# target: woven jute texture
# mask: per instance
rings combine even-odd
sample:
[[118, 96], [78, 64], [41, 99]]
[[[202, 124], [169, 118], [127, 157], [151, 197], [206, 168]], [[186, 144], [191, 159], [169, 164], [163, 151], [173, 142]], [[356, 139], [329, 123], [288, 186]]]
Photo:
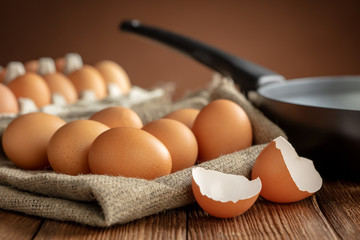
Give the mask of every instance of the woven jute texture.
[[[72, 176], [56, 173], [50, 170], [36, 171], [29, 171], [21, 170], [14, 165], [1, 153], [0, 164], [0, 208], [42, 217], [64, 221], [70, 221], [88, 225], [106, 227], [111, 225], [124, 223], [160, 212], [169, 209], [180, 207], [194, 202], [191, 186], [191, 168], [186, 169], [166, 176], [151, 180], [90, 174], [86, 175]], [[285, 136], [284, 132], [269, 120], [259, 111], [251, 105], [243, 95], [239, 93], [230, 81], [218, 79], [207, 89], [192, 93], [177, 102], [150, 101], [132, 106], [145, 123], [162, 117], [166, 114], [177, 109], [188, 107], [200, 109], [214, 99], [225, 98], [233, 101], [240, 105], [247, 113], [252, 123], [254, 132], [254, 145], [241, 151], [222, 156], [218, 158], [198, 165], [208, 169], [217, 170], [226, 173], [239, 174], [249, 177], [253, 163], [258, 155], [267, 143], [279, 136]], [[76, 113], [72, 113], [71, 120], [76, 119]], [[83, 113], [79, 117], [84, 118]]]

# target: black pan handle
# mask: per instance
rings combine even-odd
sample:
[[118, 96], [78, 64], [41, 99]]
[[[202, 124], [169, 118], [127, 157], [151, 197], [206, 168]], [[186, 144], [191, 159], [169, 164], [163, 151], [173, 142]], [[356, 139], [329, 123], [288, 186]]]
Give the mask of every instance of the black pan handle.
[[222, 75], [231, 77], [240, 87], [242, 91], [247, 92], [251, 90], [256, 90], [260, 87], [268, 83], [284, 81], [284, 77], [256, 64], [232, 55], [210, 46], [192, 39], [164, 30], [150, 26], [143, 25], [137, 20], [133, 20], [129, 21], [125, 21], [120, 24], [120, 29], [127, 32], [130, 32], [147, 37], [151, 39], [156, 40], [182, 52], [188, 55], [201, 63], [222, 74]]

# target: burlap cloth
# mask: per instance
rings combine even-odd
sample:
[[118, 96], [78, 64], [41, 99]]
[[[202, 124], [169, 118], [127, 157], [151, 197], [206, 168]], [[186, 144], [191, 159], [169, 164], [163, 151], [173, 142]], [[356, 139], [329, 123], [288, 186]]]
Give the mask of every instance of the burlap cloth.
[[[194, 202], [191, 187], [191, 168], [186, 169], [151, 181], [140, 179], [99, 175], [88, 175], [70, 176], [49, 171], [24, 171], [15, 166], [1, 153], [0, 164], [0, 208], [17, 211], [36, 216], [65, 221], [72, 221], [93, 226], [110, 226], [116, 224], [124, 223], [166, 210], [183, 206]], [[245, 99], [236, 89], [230, 81], [218, 80], [213, 81], [211, 88], [190, 94], [182, 99], [175, 102], [154, 101], [150, 100], [132, 107], [140, 116], [145, 123], [161, 117], [174, 110], [186, 107], [192, 107], [200, 109], [213, 99], [223, 98], [231, 100], [239, 104], [247, 113], [252, 123], [254, 132], [254, 145], [245, 150], [222, 156], [216, 159], [200, 164], [203, 167], [224, 172], [249, 176], [254, 161], [259, 153], [267, 143], [280, 135], [284, 136], [283, 132]], [[76, 113], [72, 113], [71, 119], [76, 119]], [[83, 118], [84, 114], [78, 117]]]

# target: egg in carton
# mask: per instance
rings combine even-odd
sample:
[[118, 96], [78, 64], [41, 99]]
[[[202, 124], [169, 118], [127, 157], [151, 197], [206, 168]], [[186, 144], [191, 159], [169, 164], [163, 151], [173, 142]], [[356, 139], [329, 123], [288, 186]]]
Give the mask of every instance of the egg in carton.
[[53, 114], [66, 118], [86, 116], [107, 107], [119, 105], [129, 107], [153, 99], [170, 99], [171, 89], [170, 85], [159, 87], [153, 89], [147, 90], [137, 86], [132, 86], [126, 72], [116, 63], [112, 61], [101, 61], [93, 66], [84, 64], [80, 55], [75, 53], [68, 53], [64, 58], [56, 59], [56, 62], [51, 58], [41, 58], [36, 61], [30, 61], [24, 64], [20, 62], [10, 62], [6, 68], [1, 71], [4, 76], [4, 86], [10, 89], [16, 97], [18, 104], [18, 109], [10, 113], [0, 113], [0, 121], [6, 123], [17, 116], [32, 112], [39, 111]]

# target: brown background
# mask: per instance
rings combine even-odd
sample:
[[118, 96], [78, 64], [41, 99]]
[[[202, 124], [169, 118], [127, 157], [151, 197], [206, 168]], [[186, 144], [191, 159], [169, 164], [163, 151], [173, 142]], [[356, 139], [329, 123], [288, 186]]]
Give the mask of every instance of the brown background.
[[0, 12], [0, 65], [5, 66], [10, 61], [25, 61], [42, 57], [60, 57], [69, 52], [79, 52], [86, 63], [93, 64], [100, 60], [109, 59], [118, 62], [128, 73], [133, 84], [148, 88], [158, 83], [172, 81], [177, 84], [177, 96], [181, 96], [186, 89], [196, 89], [206, 86], [212, 74], [209, 69], [168, 48], [159, 46], [127, 33], [119, 33], [118, 26], [121, 20], [136, 18], [147, 24], [151, 24], [195, 38], [267, 67], [289, 78], [324, 75], [353, 74], [360, 74], [360, 1], [271, 1], [189, 0], [173, 1], [169, 0], [79, 1], [9, 1], [1, 1]]

